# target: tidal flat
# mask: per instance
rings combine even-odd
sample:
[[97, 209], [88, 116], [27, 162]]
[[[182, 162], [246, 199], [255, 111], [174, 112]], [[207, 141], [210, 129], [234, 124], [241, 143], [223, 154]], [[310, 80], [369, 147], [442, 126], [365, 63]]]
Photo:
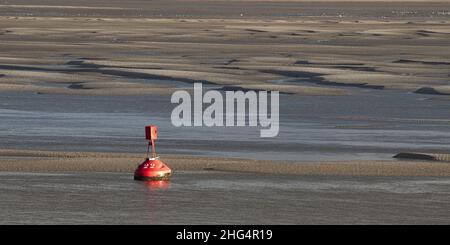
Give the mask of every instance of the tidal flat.
[[[206, 0], [170, 1], [69, 1], [10, 0], [0, 5], [0, 224], [449, 224], [449, 188], [450, 164], [447, 157], [450, 152], [450, 6], [449, 1], [372, 1], [241, 1], [210, 1]], [[278, 137], [267, 139], [259, 138], [259, 127], [173, 127], [169, 116], [175, 106], [170, 101], [171, 93], [180, 90], [191, 91], [194, 83], [202, 83], [205, 90], [232, 91], [263, 90], [280, 91], [280, 131]], [[161, 126], [156, 152], [174, 171], [172, 182], [137, 182], [132, 179], [133, 170], [144, 158], [146, 149], [143, 128], [147, 123]], [[411, 153], [437, 154], [440, 161], [425, 159], [393, 159], [394, 155], [415, 156]], [[158, 212], [168, 207], [169, 212]]]

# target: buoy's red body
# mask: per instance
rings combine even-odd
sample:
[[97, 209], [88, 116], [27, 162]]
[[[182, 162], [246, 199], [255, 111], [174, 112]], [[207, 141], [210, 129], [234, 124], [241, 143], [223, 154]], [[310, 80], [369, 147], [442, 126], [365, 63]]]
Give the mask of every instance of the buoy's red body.
[[134, 179], [137, 180], [169, 180], [172, 172], [170, 168], [161, 161], [158, 159], [153, 158], [151, 159], [147, 158], [143, 163], [141, 163], [135, 171], [134, 175]]
[[[172, 172], [170, 168], [156, 157], [155, 150], [155, 141], [157, 138], [157, 127], [153, 125], [145, 126], [146, 132], [146, 138], [149, 142], [148, 141], [147, 157], [144, 162], [139, 165], [135, 171], [134, 175], [134, 179], [137, 180], [169, 180]], [[152, 158], [149, 158], [149, 152], [150, 144], [152, 147]]]

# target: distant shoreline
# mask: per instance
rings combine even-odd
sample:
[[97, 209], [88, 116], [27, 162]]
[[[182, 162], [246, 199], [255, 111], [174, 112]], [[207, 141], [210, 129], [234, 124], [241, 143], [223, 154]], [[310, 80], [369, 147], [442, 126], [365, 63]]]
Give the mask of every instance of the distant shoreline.
[[[355, 161], [264, 161], [241, 159], [205, 157], [178, 155], [162, 155], [161, 159], [175, 171], [217, 171], [246, 173], [272, 174], [306, 176], [396, 176], [450, 177], [450, 162], [442, 162], [405, 160], [375, 161], [367, 160]], [[36, 151], [24, 150], [11, 150], [1, 149], [0, 154], [0, 171], [21, 172], [133, 172], [136, 166], [144, 160], [140, 154], [125, 153], [75, 152]]]

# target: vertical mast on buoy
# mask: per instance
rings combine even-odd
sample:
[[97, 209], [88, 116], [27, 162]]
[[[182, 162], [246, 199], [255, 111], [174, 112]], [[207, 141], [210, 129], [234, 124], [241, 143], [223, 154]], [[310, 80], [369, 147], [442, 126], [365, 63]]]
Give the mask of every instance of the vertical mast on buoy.
[[[171, 176], [171, 169], [165, 164], [158, 159], [160, 158], [156, 156], [155, 147], [155, 142], [158, 136], [157, 127], [156, 125], [149, 125], [145, 127], [146, 138], [148, 141], [147, 152], [147, 156], [144, 162], [139, 165], [135, 171], [134, 176], [134, 180], [169, 180]], [[152, 156], [153, 157], [149, 158], [150, 144], [152, 147]]]
[[155, 141], [157, 138], [157, 126], [153, 125], [150, 125], [145, 127], [146, 138], [148, 141], [147, 154], [147, 158], [149, 158], [149, 152], [150, 144], [152, 147], [152, 159], [154, 159], [156, 155], [155, 148]]

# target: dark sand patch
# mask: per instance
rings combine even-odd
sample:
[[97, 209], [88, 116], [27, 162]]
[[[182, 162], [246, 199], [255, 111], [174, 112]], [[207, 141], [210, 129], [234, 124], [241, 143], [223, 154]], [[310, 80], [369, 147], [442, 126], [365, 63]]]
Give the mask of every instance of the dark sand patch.
[[238, 60], [236, 59], [231, 59], [229, 60], [223, 64], [227, 66], [232, 64], [236, 62], [238, 62]]
[[327, 63], [315, 62], [311, 62], [307, 60], [299, 60], [294, 63], [294, 65], [313, 65], [339, 69], [343, 69], [359, 71], [374, 72], [378, 72], [377, 68], [365, 66], [365, 64], [363, 63]]
[[[224, 86], [219, 89], [219, 90], [224, 91], [231, 91], [235, 92], [240, 91], [245, 92], [252, 91], [256, 92], [265, 91], [267, 90], [261, 89], [252, 89], [246, 88], [239, 86]], [[282, 92], [278, 92], [281, 94], [294, 94], [296, 93]], [[269, 93], [271, 92], [270, 90]]]
[[68, 87], [67, 85], [67, 88], [72, 89], [91, 89], [93, 88], [88, 88], [83, 85], [85, 83], [81, 82], [73, 82], [75, 83], [71, 83]]
[[252, 32], [261, 33], [265, 33], [268, 31], [253, 29], [245, 29], [245, 31]]
[[186, 78], [177, 78], [168, 76], [156, 75], [145, 73], [126, 71], [112, 69], [107, 66], [89, 63], [85, 63], [82, 61], [71, 61], [66, 64], [70, 66], [74, 66], [77, 68], [49, 68], [29, 66], [9, 65], [0, 65], [0, 69], [8, 70], [31, 71], [58, 72], [65, 73], [86, 72], [97, 73], [106, 75], [110, 75], [128, 78], [133, 79], [164, 80], [169, 81], [184, 82], [190, 84], [200, 82], [204, 84], [215, 84], [211, 82], [204, 80], [198, 80]]
[[238, 70], [242, 70], [242, 68], [235, 66], [216, 66], [212, 68], [223, 69]]
[[339, 65], [341, 64], [334, 66], [330, 66], [333, 68], [339, 69], [352, 70], [357, 71], [374, 72], [378, 72], [378, 70], [377, 69], [373, 67], [360, 66], [354, 65], [356, 66], [346, 65]]
[[[65, 72], [72, 71], [74, 70], [64, 69], [58, 69], [39, 67], [29, 66], [11, 65], [0, 65], [0, 69], [4, 70], [8, 70], [27, 71], [34, 71], [53, 72]], [[80, 70], [75, 70], [78, 71]]]
[[449, 33], [445, 33], [433, 31], [425, 30], [419, 30], [415, 32], [417, 33], [415, 34], [425, 37], [429, 37], [435, 35], [449, 35]]
[[415, 91], [414, 92], [414, 93], [423, 94], [442, 95], [450, 95], [450, 93], [444, 92], [439, 91], [434, 88], [430, 87], [423, 87]]
[[450, 62], [432, 61], [426, 61], [414, 60], [404, 59], [400, 59], [393, 62], [394, 63], [403, 63], [401, 64], [415, 63], [429, 65], [450, 65]]
[[157, 75], [144, 73], [127, 71], [123, 71], [111, 69], [102, 69], [97, 71], [98, 72], [106, 75], [110, 75], [128, 78], [135, 79], [144, 79], [153, 80], [151, 79], [160, 80], [182, 82], [190, 84], [197, 83], [201, 83], [211, 85], [215, 85], [215, 83], [205, 80], [199, 80], [187, 78]]
[[309, 72], [297, 71], [275, 70], [259, 70], [262, 72], [280, 75], [296, 78], [302, 78], [296, 82], [307, 83], [313, 83], [319, 85], [329, 86], [344, 87], [351, 87], [369, 89], [374, 89], [381, 90], [386, 87], [382, 85], [372, 85], [365, 83], [346, 83], [329, 81], [321, 77], [326, 74], [324, 74]]
[[403, 153], [399, 153], [394, 156], [394, 158], [403, 159], [425, 160], [434, 161], [439, 161], [450, 162], [450, 154], [440, 154], [420, 153], [413, 153], [405, 152]]

